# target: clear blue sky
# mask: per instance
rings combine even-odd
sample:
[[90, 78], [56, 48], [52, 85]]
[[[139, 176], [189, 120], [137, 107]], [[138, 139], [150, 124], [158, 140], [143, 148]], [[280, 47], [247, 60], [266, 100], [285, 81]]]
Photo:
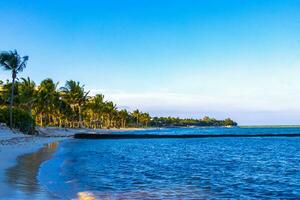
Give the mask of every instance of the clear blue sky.
[[[30, 55], [29, 67], [19, 76], [29, 76], [38, 83], [45, 78], [50, 77], [62, 84], [65, 80], [72, 79], [78, 80], [94, 93], [99, 92], [104, 93], [107, 99], [114, 100], [121, 107], [132, 109], [137, 107], [154, 115], [171, 115], [185, 117], [201, 117], [208, 115], [218, 118], [231, 117], [241, 124], [300, 124], [300, 1], [288, 0], [179, 0], [101, 0], [70, 1], [54, 0], [48, 1], [36, 0], [0, 1], [0, 50], [8, 50], [17, 49], [21, 55]], [[9, 74], [0, 70], [0, 79], [8, 79]]]

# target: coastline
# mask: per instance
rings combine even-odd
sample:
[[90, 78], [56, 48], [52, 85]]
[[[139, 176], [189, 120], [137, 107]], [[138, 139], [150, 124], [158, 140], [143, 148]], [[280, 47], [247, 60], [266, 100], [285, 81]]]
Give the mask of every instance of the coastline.
[[[0, 155], [1, 159], [0, 166], [0, 199], [58, 199], [58, 196], [49, 191], [44, 182], [37, 179], [39, 173], [48, 176], [49, 170], [41, 171], [41, 165], [46, 161], [50, 159], [59, 147], [61, 142], [73, 141], [72, 135], [77, 133], [96, 132], [112, 136], [108, 133], [112, 133], [120, 132], [115, 135], [122, 134], [123, 131], [137, 130], [138, 129], [121, 130], [115, 130], [99, 129], [95, 130], [83, 129], [74, 129], [44, 128], [37, 128], [40, 132], [40, 136], [35, 136], [25, 135], [19, 132], [13, 133], [9, 128], [0, 128]], [[277, 142], [261, 138], [257, 138], [253, 140], [258, 147], [262, 147], [275, 144], [280, 149], [288, 144], [293, 144], [298, 140], [282, 139], [276, 139]], [[76, 193], [79, 199], [84, 199], [88, 197], [93, 199], [93, 196], [102, 195], [102, 194], [90, 192], [82, 192]], [[136, 142], [134, 144], [139, 146], [142, 153], [143, 151], [145, 142]], [[253, 153], [252, 149], [253, 142], [249, 143], [245, 152]], [[197, 142], [187, 143], [193, 146], [194, 151], [200, 147]], [[121, 147], [117, 145], [118, 146], [111, 147], [112, 152], [119, 152], [115, 155], [119, 155], [120, 151], [114, 147]], [[107, 143], [101, 143], [107, 147], [120, 142], [111, 142]], [[239, 145], [230, 150], [236, 152], [238, 156], [240, 151], [234, 151], [238, 148], [240, 148], [244, 145]], [[228, 147], [237, 143], [232, 140], [227, 140]], [[214, 147], [215, 144], [210, 143], [209, 141], [203, 140], [204, 144]], [[150, 141], [150, 149], [154, 151], [153, 144], [158, 144], [154, 141]], [[244, 131], [244, 134], [249, 134], [248, 129], [241, 129], [238, 131]], [[223, 142], [217, 142], [222, 149]], [[234, 129], [224, 129], [224, 131], [234, 131]], [[270, 148], [266, 148], [263, 152], [269, 152]], [[82, 187], [79, 191], [89, 191]], [[189, 133], [189, 130], [180, 129], [186, 133]], [[168, 144], [173, 147], [174, 141]], [[119, 194], [122, 195], [131, 195], [130, 193]], [[169, 148], [163, 148], [167, 153]], [[183, 153], [185, 148], [179, 148]], [[122, 166], [126, 166], [126, 159]], [[176, 144], [184, 144], [184, 142], [179, 142]], [[252, 132], [253, 133], [257, 132], [256, 128]], [[215, 129], [216, 133], [218, 133], [219, 129]], [[156, 153], [160, 154], [159, 148]], [[269, 132], [274, 133], [271, 128]], [[245, 140], [241, 140], [242, 143], [247, 141]], [[122, 152], [127, 152], [123, 148]], [[203, 152], [207, 151], [204, 147]], [[194, 129], [195, 131], [199, 131], [199, 129]], [[91, 154], [91, 158], [93, 158], [93, 154]], [[115, 160], [119, 162], [119, 158]], [[295, 149], [296, 145], [291, 150]], [[152, 192], [148, 190], [149, 194]], [[209, 148], [212, 150], [215, 148]], [[206, 170], [204, 174], [206, 176]], [[295, 141], [291, 143], [290, 141]]]
[[42, 128], [38, 127], [37, 130], [40, 134], [37, 136], [27, 135], [15, 130], [13, 131], [6, 127], [0, 126], [0, 156], [1, 160], [0, 165], [0, 199], [15, 199], [17, 195], [19, 197], [24, 197], [24, 194], [16, 188], [15, 188], [6, 183], [6, 172], [11, 168], [17, 165], [18, 160], [22, 157], [28, 155], [36, 153], [43, 148], [48, 144], [65, 140], [73, 138], [74, 134], [79, 133], [90, 133], [94, 132], [99, 133], [103, 133], [122, 132], [134, 130], [146, 130], [143, 128], [137, 128], [115, 129], [76, 129], [67, 129], [54, 127]]
[[16, 165], [19, 157], [36, 152], [42, 148], [46, 145], [53, 142], [58, 142], [63, 140], [67, 138], [61, 137], [44, 137], [25, 135], [19, 132], [14, 133], [9, 129], [5, 128], [0, 130], [0, 156], [1, 160], [0, 169], [0, 199], [4, 198], [6, 199], [16, 195], [20, 192], [16, 188], [12, 188], [9, 184], [6, 183], [6, 173], [8, 169]]

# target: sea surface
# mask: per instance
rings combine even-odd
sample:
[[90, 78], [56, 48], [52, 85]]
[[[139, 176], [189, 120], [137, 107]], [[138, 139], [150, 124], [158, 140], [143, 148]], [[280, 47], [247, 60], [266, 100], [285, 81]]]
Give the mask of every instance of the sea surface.
[[[58, 199], [75, 199], [86, 196], [92, 196], [97, 199], [226, 199], [300, 199], [300, 137], [244, 138], [236, 138], [208, 138], [186, 139], [134, 139], [112, 140], [85, 140], [73, 139], [61, 142], [50, 159], [41, 164], [37, 178], [39, 185]], [[163, 134], [258, 134], [267, 133], [278, 134], [282, 133], [299, 134], [300, 128], [173, 128], [167, 129], [140, 131], [134, 131], [134, 133]]]

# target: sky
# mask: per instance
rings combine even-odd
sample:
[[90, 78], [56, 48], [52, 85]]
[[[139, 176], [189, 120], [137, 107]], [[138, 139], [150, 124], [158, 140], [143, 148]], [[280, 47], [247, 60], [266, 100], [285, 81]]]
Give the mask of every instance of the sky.
[[[0, 1], [0, 50], [10, 50], [17, 49], [20, 54], [30, 56], [26, 70], [18, 75], [23, 78], [29, 76], [37, 83], [49, 77], [63, 85], [66, 80], [74, 79], [80, 81], [91, 94], [103, 93], [107, 99], [116, 102], [119, 108], [133, 109], [138, 108], [155, 116], [171, 116], [201, 118], [206, 115], [219, 119], [230, 117], [242, 125], [300, 124], [300, 1], [288, 0], [130, 0], [74, 0], [70, 1], [56, 0], [47, 1], [39, 0]], [[10, 73], [0, 70], [0, 80], [10, 79]]]

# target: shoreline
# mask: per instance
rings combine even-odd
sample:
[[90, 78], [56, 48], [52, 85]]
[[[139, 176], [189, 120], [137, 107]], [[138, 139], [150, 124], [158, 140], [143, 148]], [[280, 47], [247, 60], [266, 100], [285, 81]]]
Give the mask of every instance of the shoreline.
[[0, 199], [5, 199], [10, 198], [15, 199], [16, 196], [23, 197], [27, 195], [18, 189], [11, 186], [6, 182], [6, 172], [11, 168], [17, 165], [19, 158], [33, 154], [38, 153], [42, 149], [48, 144], [65, 140], [73, 139], [73, 137], [76, 133], [80, 133], [87, 132], [91, 133], [93, 132], [106, 134], [110, 133], [119, 132], [133, 131], [138, 130], [147, 130], [144, 128], [135, 128], [113, 129], [87, 129], [83, 128], [79, 129], [68, 129], [53, 127], [49, 127], [45, 128], [37, 127], [37, 131], [39, 132], [39, 135], [26, 135], [19, 131], [13, 131], [6, 127], [0, 126], [0, 156], [1, 160], [0, 167]]
[[9, 129], [0, 129], [0, 155], [1, 159], [0, 170], [0, 199], [4, 198], [3, 199], [14, 196], [19, 195], [22, 197], [22, 191], [17, 190], [19, 189], [11, 186], [7, 183], [6, 176], [7, 171], [11, 168], [17, 165], [18, 159], [23, 156], [31, 154], [37, 152], [48, 144], [53, 142], [57, 142], [68, 139], [64, 137], [56, 138], [25, 135], [25, 134], [18, 132], [14, 133]]
[[[6, 179], [7, 177], [7, 171], [16, 166], [19, 162], [20, 158], [32, 155], [33, 157], [37, 154], [49, 144], [55, 142], [59, 142], [67, 140], [71, 140], [75, 134], [92, 133], [96, 133], [110, 135], [107, 133], [120, 133], [128, 131], [147, 130], [155, 130], [158, 128], [137, 128], [115, 129], [80, 129], [67, 129], [54, 127], [42, 128], [37, 128], [41, 135], [37, 136], [26, 135], [22, 133], [17, 131], [13, 132], [9, 129], [5, 127], [0, 127], [0, 155], [1, 159], [0, 168], [0, 199], [27, 199], [27, 197], [31, 199], [42, 199], [34, 195], [41, 195], [39, 194], [31, 194], [20, 191], [20, 189], [9, 184]], [[48, 190], [41, 185], [39, 185], [42, 193], [46, 193], [52, 195]], [[38, 169], [47, 160], [42, 160], [39, 165], [35, 164], [34, 166], [38, 166]], [[13, 168], [11, 171], [12, 175], [14, 173]]]

